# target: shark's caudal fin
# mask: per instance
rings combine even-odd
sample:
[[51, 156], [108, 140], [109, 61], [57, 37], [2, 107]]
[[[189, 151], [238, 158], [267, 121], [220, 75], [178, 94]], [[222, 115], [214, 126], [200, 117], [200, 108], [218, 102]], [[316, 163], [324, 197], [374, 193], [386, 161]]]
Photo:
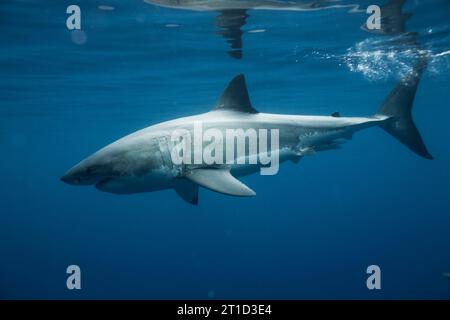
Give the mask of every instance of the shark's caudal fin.
[[427, 159], [434, 159], [428, 151], [422, 139], [420, 134], [413, 121], [412, 114], [412, 107], [418, 85], [422, 74], [426, 67], [427, 63], [426, 58], [420, 58], [420, 60], [413, 69], [411, 73], [396, 86], [386, 98], [377, 114], [389, 117], [387, 121], [383, 122], [380, 126], [386, 131], [418, 155]]

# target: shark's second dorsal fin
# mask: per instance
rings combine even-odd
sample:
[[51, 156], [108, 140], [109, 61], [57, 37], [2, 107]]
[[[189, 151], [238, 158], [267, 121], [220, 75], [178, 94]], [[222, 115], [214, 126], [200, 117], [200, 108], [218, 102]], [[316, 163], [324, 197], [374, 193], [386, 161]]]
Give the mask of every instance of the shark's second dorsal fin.
[[230, 82], [217, 103], [213, 109], [214, 110], [229, 110], [248, 113], [258, 113], [258, 111], [253, 108], [250, 101], [246, 84], [244, 74], [239, 74], [230, 81]]
[[333, 117], [341, 117], [340, 112], [336, 111], [337, 112], [334, 112], [330, 115]]

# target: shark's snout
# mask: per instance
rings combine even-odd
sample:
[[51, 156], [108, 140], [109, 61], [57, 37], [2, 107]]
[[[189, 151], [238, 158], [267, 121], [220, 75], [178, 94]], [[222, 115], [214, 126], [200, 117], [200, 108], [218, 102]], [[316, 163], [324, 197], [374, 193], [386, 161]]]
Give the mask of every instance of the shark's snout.
[[86, 185], [91, 185], [97, 183], [99, 179], [98, 177], [92, 169], [92, 166], [86, 165], [85, 163], [81, 162], [66, 172], [60, 179], [62, 181], [68, 184], [75, 185], [79, 185], [81, 186]]
[[89, 185], [87, 177], [87, 171], [85, 167], [77, 165], [65, 173], [60, 179], [62, 181], [68, 184], [75, 185]]
[[63, 182], [68, 183], [66, 184], [71, 184], [72, 180], [68, 174], [65, 174], [59, 179]]

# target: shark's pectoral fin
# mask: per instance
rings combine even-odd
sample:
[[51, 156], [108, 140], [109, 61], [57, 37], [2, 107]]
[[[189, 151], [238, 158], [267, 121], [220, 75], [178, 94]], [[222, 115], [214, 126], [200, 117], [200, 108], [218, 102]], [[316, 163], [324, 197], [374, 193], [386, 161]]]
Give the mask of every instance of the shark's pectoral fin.
[[237, 179], [231, 175], [230, 171], [226, 169], [196, 169], [187, 173], [185, 177], [201, 186], [210, 190], [228, 195], [245, 197], [246, 196], [253, 196], [257, 194], [244, 184]]
[[190, 180], [186, 179], [178, 179], [175, 184], [174, 188], [176, 192], [182, 199], [191, 204], [196, 205], [198, 204], [198, 194], [199, 188], [198, 184], [195, 183]]

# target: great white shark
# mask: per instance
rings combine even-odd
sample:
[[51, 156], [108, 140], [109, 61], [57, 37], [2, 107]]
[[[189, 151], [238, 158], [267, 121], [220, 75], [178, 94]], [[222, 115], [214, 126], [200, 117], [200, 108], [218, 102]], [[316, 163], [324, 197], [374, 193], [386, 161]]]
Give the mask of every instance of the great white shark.
[[[367, 117], [345, 117], [336, 112], [329, 116], [291, 115], [260, 113], [251, 104], [243, 74], [232, 79], [213, 109], [206, 113], [176, 119], [151, 126], [131, 134], [103, 148], [71, 168], [61, 179], [68, 184], [85, 186], [93, 185], [99, 190], [119, 194], [127, 194], [170, 189], [174, 189], [183, 199], [192, 204], [198, 204], [199, 186], [227, 195], [238, 196], [252, 196], [257, 194], [237, 178], [254, 173], [261, 169], [262, 164], [248, 164], [226, 163], [221, 165], [215, 164], [175, 164], [172, 155], [174, 145], [171, 139], [174, 131], [181, 129], [192, 133], [195, 124], [201, 122], [205, 128], [214, 128], [222, 132], [231, 129], [277, 129], [279, 133], [279, 149], [270, 151], [279, 153], [279, 163], [290, 160], [296, 163], [303, 157], [325, 150], [337, 149], [355, 133], [361, 130], [373, 127], [380, 127], [421, 157], [428, 159], [432, 159], [412, 119], [412, 110], [413, 102], [425, 63], [418, 63], [411, 73], [398, 83], [375, 114]], [[246, 156], [250, 157], [250, 150], [246, 150]]]
[[216, 19], [216, 26], [220, 29], [216, 32], [223, 37], [228, 43], [231, 49], [227, 53], [232, 57], [238, 59], [242, 59], [242, 36], [244, 32], [241, 29], [246, 23], [248, 16], [248, 10], [267, 10], [290, 11], [313, 11], [325, 9], [342, 8], [350, 8], [353, 12], [360, 6], [352, 4], [338, 4], [339, 0], [310, 0], [290, 1], [268, 0], [143, 0], [147, 3], [157, 6], [169, 8], [196, 11], [214, 11], [219, 13]]

